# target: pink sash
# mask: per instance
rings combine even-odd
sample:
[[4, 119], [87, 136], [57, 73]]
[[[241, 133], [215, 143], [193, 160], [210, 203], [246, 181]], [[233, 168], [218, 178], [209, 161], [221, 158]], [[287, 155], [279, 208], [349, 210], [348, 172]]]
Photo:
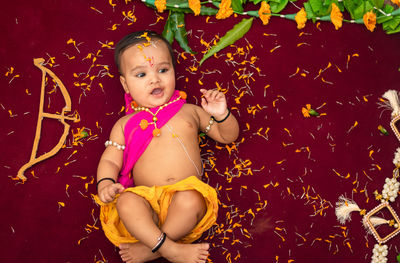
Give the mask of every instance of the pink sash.
[[[123, 164], [118, 182], [122, 184], [125, 188], [134, 186], [133, 175], [130, 176], [132, 170], [135, 164], [147, 147], [153, 138], [154, 125], [150, 125], [144, 130], [141, 129], [139, 125], [141, 120], [144, 119], [151, 123], [153, 116], [149, 113], [145, 111], [141, 111], [131, 117], [126, 124], [124, 129], [125, 143], [126, 147], [124, 151], [123, 160]], [[157, 128], [161, 129], [181, 108], [186, 101], [183, 98], [161, 109], [157, 115]], [[127, 111], [126, 115], [134, 112], [130, 105], [132, 101], [129, 94], [125, 94], [125, 99]], [[179, 91], [175, 90], [170, 100], [171, 101], [179, 97]], [[156, 112], [159, 107], [149, 109], [154, 113]]]

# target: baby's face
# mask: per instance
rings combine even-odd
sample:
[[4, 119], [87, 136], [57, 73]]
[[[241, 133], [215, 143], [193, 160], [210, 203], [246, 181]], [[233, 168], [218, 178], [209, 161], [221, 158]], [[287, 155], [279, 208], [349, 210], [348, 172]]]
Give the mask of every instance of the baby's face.
[[171, 56], [170, 55], [167, 45], [160, 40], [154, 40], [152, 41], [134, 45], [128, 48], [122, 53], [120, 61], [122, 74], [120, 80], [126, 93], [129, 93], [139, 106], [151, 108], [162, 105], [169, 101], [175, 89], [175, 74]]

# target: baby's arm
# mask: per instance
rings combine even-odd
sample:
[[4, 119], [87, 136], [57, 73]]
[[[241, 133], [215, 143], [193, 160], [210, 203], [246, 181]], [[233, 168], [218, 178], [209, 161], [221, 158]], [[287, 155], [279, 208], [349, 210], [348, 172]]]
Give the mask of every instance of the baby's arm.
[[[97, 173], [97, 182], [99, 182], [97, 186], [99, 199], [103, 202], [106, 203], [113, 201], [117, 193], [121, 193], [124, 189], [122, 185], [118, 183], [113, 183], [113, 181], [116, 182], [120, 171], [122, 166], [123, 158], [123, 151], [114, 146], [111, 145], [107, 146], [102, 155], [98, 166]], [[121, 118], [113, 127], [110, 136], [110, 140], [120, 145], [124, 145], [123, 122]], [[113, 180], [101, 180], [105, 178], [109, 178]]]
[[208, 131], [207, 135], [217, 141], [223, 143], [230, 143], [236, 140], [238, 136], [239, 132], [239, 126], [237, 121], [235, 117], [231, 114], [229, 108], [228, 110], [226, 99], [223, 93], [216, 90], [209, 90], [201, 89], [200, 91], [202, 92], [204, 97], [202, 97], [201, 104], [203, 110], [198, 110], [198, 114], [200, 119], [200, 128], [204, 131], [209, 124], [211, 115], [215, 120]]

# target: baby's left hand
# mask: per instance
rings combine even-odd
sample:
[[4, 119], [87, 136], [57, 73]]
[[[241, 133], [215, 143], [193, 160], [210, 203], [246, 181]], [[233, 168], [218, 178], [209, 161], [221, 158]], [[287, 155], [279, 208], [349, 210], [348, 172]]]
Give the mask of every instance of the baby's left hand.
[[217, 119], [221, 119], [225, 117], [228, 111], [227, 110], [227, 104], [225, 96], [223, 93], [217, 90], [210, 90], [200, 89], [200, 92], [205, 96], [201, 98], [201, 105], [206, 112], [213, 116]]

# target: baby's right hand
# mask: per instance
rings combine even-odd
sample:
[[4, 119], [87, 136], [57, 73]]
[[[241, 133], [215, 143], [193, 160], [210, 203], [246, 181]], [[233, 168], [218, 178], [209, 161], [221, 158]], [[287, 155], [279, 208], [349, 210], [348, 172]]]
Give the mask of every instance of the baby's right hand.
[[105, 203], [108, 203], [113, 201], [116, 195], [116, 194], [121, 193], [123, 192], [125, 188], [119, 183], [111, 183], [99, 189], [98, 194], [100, 200]]

